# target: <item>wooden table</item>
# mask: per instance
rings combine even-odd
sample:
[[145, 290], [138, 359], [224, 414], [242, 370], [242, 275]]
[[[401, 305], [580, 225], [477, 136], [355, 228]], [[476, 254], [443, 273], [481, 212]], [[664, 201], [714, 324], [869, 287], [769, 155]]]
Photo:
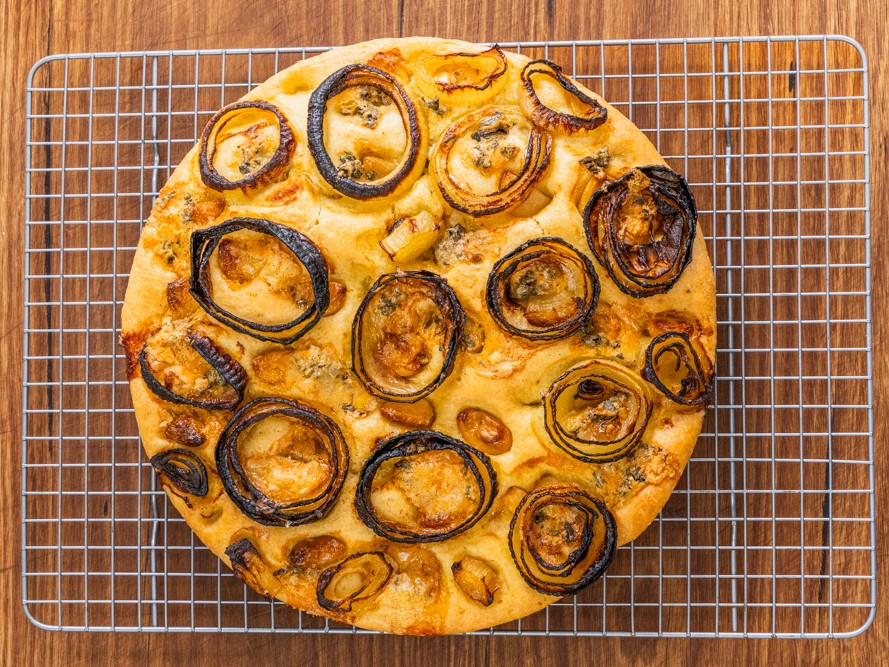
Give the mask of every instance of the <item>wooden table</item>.
[[[394, 0], [350, 4], [346, 11], [336, 3], [301, 2], [244, 4], [227, 1], [156, 2], [63, 0], [1, 1], [5, 31], [0, 117], [4, 119], [4, 149], [0, 154], [3, 217], [0, 223], [0, 272], [7, 280], [0, 296], [5, 318], [0, 330], [7, 349], [0, 359], [2, 375], [11, 386], [21, 377], [24, 84], [28, 68], [40, 57], [57, 52], [345, 44], [375, 37], [422, 34], [473, 40], [537, 40], [827, 33], [846, 34], [862, 42], [871, 65], [874, 302], [877, 498], [885, 498], [889, 467], [880, 451], [887, 439], [887, 421], [879, 418], [889, 390], [886, 359], [879, 354], [886, 331], [887, 281], [879, 260], [889, 241], [883, 222], [889, 210], [881, 184], [888, 173], [885, 110], [888, 101], [885, 30], [889, 16], [886, 3], [849, 1], [836, 6], [826, 2], [650, 2], [631, 0], [612, 4], [559, 0], [528, 2], [453, 0], [430, 6]], [[881, 601], [872, 628], [856, 639], [827, 641], [636, 639], [447, 638], [431, 639], [385, 637], [238, 635], [47, 633], [30, 625], [21, 610], [19, 537], [21, 394], [11, 389], [0, 402], [0, 424], [6, 437], [1, 458], [5, 472], [0, 478], [0, 530], [5, 538], [0, 549], [0, 645], [4, 663], [63, 664], [101, 664], [113, 656], [120, 663], [197, 664], [216, 659], [227, 663], [278, 661], [313, 663], [329, 658], [333, 664], [359, 660], [413, 664], [436, 661], [448, 664], [573, 664], [605, 658], [611, 663], [681, 664], [685, 663], [880, 664], [889, 660], [889, 564], [885, 523], [878, 523], [878, 577]]]

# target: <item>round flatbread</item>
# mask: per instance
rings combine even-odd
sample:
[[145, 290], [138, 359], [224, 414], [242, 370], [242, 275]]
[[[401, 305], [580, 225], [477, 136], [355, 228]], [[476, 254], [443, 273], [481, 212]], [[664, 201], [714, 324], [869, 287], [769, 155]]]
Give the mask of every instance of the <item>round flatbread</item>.
[[606, 569], [616, 547], [637, 537], [664, 506], [691, 455], [711, 392], [715, 354], [715, 294], [712, 270], [687, 182], [669, 168], [643, 133], [604, 100], [562, 74], [557, 64], [458, 41], [414, 38], [372, 41], [328, 52], [285, 69], [215, 116], [160, 192], [137, 247], [123, 309], [121, 340], [127, 354], [131, 393], [144, 447], [174, 505], [202, 541], [253, 588], [296, 608], [368, 629], [424, 635], [465, 632], [521, 618], [593, 583]]

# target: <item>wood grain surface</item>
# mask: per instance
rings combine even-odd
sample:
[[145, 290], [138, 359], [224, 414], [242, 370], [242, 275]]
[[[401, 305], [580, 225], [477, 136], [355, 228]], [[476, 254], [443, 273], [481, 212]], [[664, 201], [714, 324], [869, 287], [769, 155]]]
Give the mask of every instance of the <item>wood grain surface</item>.
[[886, 546], [889, 531], [878, 521], [878, 608], [873, 626], [861, 636], [847, 640], [711, 640], [615, 638], [500, 638], [466, 637], [426, 639], [397, 637], [111, 633], [49, 633], [33, 627], [21, 609], [20, 516], [21, 359], [25, 80], [30, 65], [47, 53], [185, 48], [232, 48], [346, 44], [376, 37], [422, 34], [479, 41], [676, 37], [733, 35], [846, 34], [862, 43], [870, 61], [873, 242], [874, 356], [878, 501], [887, 491], [889, 468], [879, 451], [887, 436], [887, 421], [880, 418], [889, 390], [882, 345], [888, 320], [885, 315], [889, 284], [879, 260], [889, 241], [882, 221], [889, 212], [886, 196], [880, 186], [887, 174], [886, 124], [883, 112], [888, 102], [885, 27], [889, 18], [887, 2], [712, 2], [700, 0], [665, 2], [633, 0], [616, 3], [555, 1], [529, 2], [453, 0], [433, 5], [394, 0], [347, 4], [327, 2], [237, 3], [229, 0], [136, 2], [132, 0], [1, 0], [4, 35], [0, 116], [5, 121], [0, 171], [3, 175], [0, 226], [0, 273], [6, 280], [0, 298], [5, 316], [0, 328], [4, 345], [0, 369], [9, 387], [0, 400], [0, 426], [4, 435], [0, 491], [0, 656], [3, 664], [104, 664], [111, 658], [120, 663], [201, 665], [206, 663], [279, 662], [346, 664], [361, 660], [371, 664], [585, 664], [603, 657], [611, 664], [777, 664], [876, 665], [889, 663], [889, 563]]

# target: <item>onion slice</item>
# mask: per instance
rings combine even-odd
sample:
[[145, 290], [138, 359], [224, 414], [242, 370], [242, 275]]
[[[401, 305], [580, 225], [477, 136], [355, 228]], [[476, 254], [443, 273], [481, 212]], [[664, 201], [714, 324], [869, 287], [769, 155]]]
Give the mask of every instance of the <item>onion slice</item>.
[[685, 406], [704, 406], [710, 401], [713, 391], [713, 369], [709, 357], [704, 350], [698, 350], [686, 332], [669, 331], [654, 338], [646, 350], [645, 366], [641, 376], [654, 385], [671, 400]]
[[[438, 432], [421, 430], [402, 433], [383, 442], [366, 461], [359, 476], [355, 504], [359, 516], [365, 524], [380, 536], [395, 542], [414, 543], [442, 541], [463, 533], [477, 523], [489, 509], [497, 493], [497, 479], [489, 458], [481, 452], [460, 441]], [[435, 526], [423, 526], [419, 520], [398, 521], [381, 517], [372, 499], [374, 481], [385, 464], [394, 462], [393, 471], [409, 469], [412, 457], [421, 457], [420, 466], [436, 467], [436, 461], [430, 458], [424, 462], [422, 458], [432, 452], [451, 452], [454, 465], [458, 460], [462, 472], [467, 472], [475, 489], [471, 492], [478, 495], [474, 510], [464, 516], [459, 515], [449, 522], [436, 513]], [[417, 478], [408, 471], [407, 478]], [[435, 489], [440, 493], [446, 493], [440, 488]]]
[[412, 403], [430, 394], [446, 379], [453, 369], [463, 332], [465, 316], [456, 294], [442, 277], [426, 271], [386, 273], [375, 282], [357, 310], [352, 327], [352, 366], [357, 376], [368, 391], [377, 397], [396, 402]]
[[183, 493], [199, 497], [206, 496], [209, 488], [206, 467], [198, 456], [193, 452], [183, 448], [172, 448], [161, 451], [150, 458], [150, 462], [156, 472], [170, 484]]
[[354, 604], [373, 597], [383, 589], [392, 577], [393, 567], [381, 551], [355, 553], [342, 562], [323, 571], [319, 577], [316, 589], [317, 601], [321, 607], [330, 611], [350, 612]]
[[508, 65], [505, 54], [497, 44], [489, 49], [476, 53], [461, 52], [430, 55], [421, 60], [418, 67], [415, 83], [422, 93], [431, 98], [437, 98], [452, 105], [459, 104], [477, 103], [491, 97], [501, 91], [506, 83], [506, 74]]
[[[311, 94], [308, 106], [307, 129], [307, 138], [309, 150], [322, 177], [336, 190], [354, 199], [367, 200], [391, 195], [396, 189], [407, 184], [425, 168], [425, 162], [419, 159], [424, 141], [415, 105], [403, 86], [391, 75], [377, 68], [361, 64], [352, 64], [342, 68], [332, 74]], [[357, 86], [367, 86], [375, 88], [391, 98], [400, 113], [407, 137], [407, 150], [399, 165], [384, 179], [365, 183], [357, 181], [339, 173], [325, 146], [324, 139], [324, 118], [329, 100], [348, 88]]]
[[[601, 126], [607, 120], [607, 110], [596, 100], [584, 93], [570, 80], [562, 74], [561, 67], [549, 60], [535, 60], [528, 63], [522, 70], [521, 77], [523, 92], [520, 101], [522, 108], [537, 126], [548, 130], [570, 134], [581, 132], [589, 132]], [[544, 105], [540, 99], [534, 86], [533, 76], [544, 76], [554, 79], [562, 89], [575, 99], [584, 110], [581, 115], [557, 111]]]
[[[292, 343], [317, 324], [326, 311], [330, 302], [330, 293], [327, 264], [320, 250], [309, 238], [292, 228], [260, 218], [239, 217], [227, 220], [219, 225], [195, 231], [191, 234], [191, 261], [190, 292], [202, 308], [214, 318], [233, 329], [261, 340], [286, 344]], [[285, 323], [270, 325], [250, 321], [222, 308], [213, 300], [209, 272], [210, 260], [225, 236], [245, 229], [276, 238], [289, 250], [309, 274], [314, 301], [291, 321]]]
[[556, 485], [539, 488], [527, 494], [518, 505], [509, 528], [509, 548], [515, 565], [528, 585], [542, 594], [563, 596], [575, 593], [585, 588], [600, 577], [610, 563], [616, 550], [617, 530], [615, 521], [611, 513], [601, 501], [570, 485]]
[[556, 445], [573, 457], [589, 463], [603, 463], [617, 460], [629, 454], [640, 441], [648, 423], [652, 408], [647, 391], [640, 378], [619, 364], [605, 359], [596, 359], [571, 368], [555, 381], [544, 396], [544, 421], [546, 430]]
[[597, 305], [600, 290], [598, 278], [591, 260], [562, 239], [551, 237], [542, 237], [524, 243], [495, 263], [489, 276], [486, 291], [486, 299], [489, 312], [500, 327], [513, 334], [532, 340], [555, 340], [569, 336], [578, 330], [592, 315]]
[[691, 259], [696, 227], [697, 213], [694, 199], [683, 177], [664, 166], [657, 165], [636, 168], [593, 193], [582, 214], [586, 235], [593, 254], [623, 292], [637, 299], [667, 292], [678, 280]]
[[503, 184], [490, 193], [482, 194], [475, 193], [466, 185], [455, 179], [449, 167], [451, 151], [460, 139], [467, 136], [481, 137], [492, 131], [494, 124], [514, 126], [519, 123], [528, 121], [517, 107], [503, 106], [491, 106], [471, 113], [456, 121], [444, 132], [433, 150], [429, 165], [429, 170], [446, 201], [455, 209], [476, 217], [498, 213], [518, 205], [531, 194], [533, 185], [542, 175], [549, 163], [552, 140], [550, 135], [531, 126], [523, 163], [518, 174], [505, 178]]
[[[246, 190], [268, 184], [279, 174], [291, 157], [295, 142], [291, 126], [281, 111], [274, 105], [264, 100], [238, 102], [225, 107], [217, 112], [210, 120], [203, 131], [200, 140], [199, 167], [201, 178], [206, 186], [218, 191], [238, 189]], [[248, 110], [259, 110], [267, 112], [274, 117], [278, 125], [279, 143], [271, 158], [254, 171], [246, 173], [244, 178], [232, 181], [222, 176], [213, 164], [217, 148], [217, 143], [220, 134], [237, 115]]]
[[225, 554], [229, 557], [232, 569], [235, 575], [257, 592], [269, 599], [273, 599], [281, 587], [280, 582], [265, 562], [259, 552], [249, 538], [242, 538], [228, 546], [225, 550]]
[[[297, 526], [319, 520], [331, 510], [341, 489], [348, 469], [349, 451], [340, 429], [334, 421], [309, 406], [283, 398], [258, 398], [243, 406], [230, 420], [220, 435], [215, 452], [216, 466], [225, 491], [242, 512], [258, 523], [271, 526]], [[259, 489], [251, 480], [241, 458], [239, 440], [243, 434], [261, 421], [272, 417], [287, 418], [313, 434], [312, 442], [322, 446], [326, 454], [322, 469], [327, 470], [327, 482], [318, 494], [294, 500], [280, 501]]]
[[187, 332], [187, 339], [191, 347], [208, 363], [219, 379], [219, 383], [227, 386], [233, 391], [233, 395], [214, 398], [197, 398], [176, 393], [163, 384], [153, 373], [148, 350], [150, 339], [143, 345], [139, 355], [139, 365], [142, 378], [149, 390], [164, 401], [212, 410], [229, 410], [237, 406], [243, 399], [248, 378], [245, 369], [229, 355], [211, 341], [208, 337], [192, 332]]

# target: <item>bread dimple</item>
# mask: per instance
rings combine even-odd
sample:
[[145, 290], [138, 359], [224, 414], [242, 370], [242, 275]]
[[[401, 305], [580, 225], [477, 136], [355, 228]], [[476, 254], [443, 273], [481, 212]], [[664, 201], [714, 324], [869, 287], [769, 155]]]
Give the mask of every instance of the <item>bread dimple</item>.
[[[598, 313], [613, 312], [622, 332], [615, 347], [579, 334], [542, 344], [507, 335], [492, 319], [485, 304], [485, 284], [494, 262], [524, 242], [543, 236], [557, 236], [591, 257], [575, 195], [581, 159], [606, 146], [610, 155], [609, 180], [636, 166], [665, 164], [653, 145], [630, 121], [592, 92], [609, 113], [607, 123], [589, 135], [554, 135], [549, 165], [537, 185], [552, 201], [528, 218], [501, 213], [487, 219], [456, 215], [426, 172], [395, 197], [366, 203], [339, 195], [321, 178], [306, 144], [306, 110], [311, 92], [329, 75], [346, 64], [371, 62], [388, 67], [414, 100], [422, 100], [411, 78], [421, 57], [431, 54], [479, 51], [482, 47], [458, 41], [413, 38], [378, 40], [328, 52], [289, 67], [248, 93], [244, 99], [269, 101], [278, 106], [294, 129], [295, 145], [285, 176], [260, 190], [215, 192], [202, 185], [195, 146], [172, 174], [155, 205], [138, 245], [122, 313], [122, 337], [141, 341], [172, 318], [188, 317], [192, 323], [212, 327], [218, 343], [249, 373], [247, 397], [276, 396], [307, 402], [333, 418], [342, 430], [351, 454], [350, 468], [333, 509], [318, 521], [290, 528], [258, 525], [239, 511], [215, 482], [206, 498], [187, 504], [181, 495], [168, 496], [201, 540], [228, 565], [225, 550], [237, 539], [248, 536], [271, 573], [287, 568], [289, 547], [313, 536], [335, 536], [350, 553], [381, 551], [400, 569], [380, 595], [344, 614], [322, 609], [316, 596], [317, 569], [289, 570], [276, 576], [276, 591], [267, 591], [292, 606], [370, 629], [413, 634], [457, 633], [497, 625], [537, 611], [557, 599], [530, 589], [514, 566], [507, 543], [511, 503], [519, 489], [529, 491], [547, 476], [575, 485], [606, 501], [615, 517], [620, 545], [637, 537], [663, 507], [688, 461], [703, 422], [703, 409], [682, 408], [652, 391], [653, 411], [641, 446], [625, 459], [609, 464], [592, 464], [573, 459], [552, 443], [544, 428], [541, 395], [562, 372], [579, 362], [605, 356], [640, 372], [652, 333], [647, 324], [657, 314], [677, 310], [697, 322], [704, 352], [715, 361], [715, 287], [705, 243], [700, 232], [694, 242], [692, 259], [675, 285], [666, 293], [637, 300], [621, 292], [598, 262], [593, 262], [601, 287]], [[498, 478], [498, 493], [488, 514], [466, 532], [443, 541], [410, 546], [386, 542], [361, 521], [354, 507], [357, 475], [379, 440], [408, 429], [384, 417], [380, 399], [369, 394], [351, 371], [351, 328], [355, 313], [373, 281], [397, 269], [433, 271], [447, 280], [473, 325], [483, 330], [485, 342], [480, 352], [458, 354], [453, 372], [427, 397], [436, 411], [432, 428], [460, 440], [457, 415], [464, 408], [480, 408], [497, 416], [512, 432], [510, 451], [490, 456]], [[183, 261], [166, 262], [158, 253], [171, 238], [187, 239], [191, 229], [209, 226], [237, 216], [255, 216], [289, 226], [308, 236], [323, 251], [332, 279], [346, 286], [342, 307], [289, 346], [265, 342], [224, 327], [198, 307], [184, 315], [167, 299], [167, 284], [188, 276], [187, 249]], [[148, 390], [137, 370], [129, 382], [144, 449], [149, 456], [175, 445], [166, 427], [177, 414], [189, 414], [202, 423], [203, 443], [193, 448], [215, 478], [215, 444], [231, 412], [216, 413], [163, 403]], [[443, 246], [397, 267], [379, 245], [393, 220], [428, 210], [446, 227], [457, 221], [465, 229], [456, 249]], [[451, 566], [467, 555], [484, 559], [496, 570], [499, 586], [490, 605], [484, 607], [457, 588]], [[430, 152], [447, 127], [473, 107], [453, 107], [437, 113], [419, 101]], [[516, 104], [525, 56], [509, 54], [505, 87], [484, 105]], [[194, 220], [194, 201], [213, 201], [201, 210], [213, 218]], [[182, 219], [186, 205], [192, 208], [189, 221]]]

